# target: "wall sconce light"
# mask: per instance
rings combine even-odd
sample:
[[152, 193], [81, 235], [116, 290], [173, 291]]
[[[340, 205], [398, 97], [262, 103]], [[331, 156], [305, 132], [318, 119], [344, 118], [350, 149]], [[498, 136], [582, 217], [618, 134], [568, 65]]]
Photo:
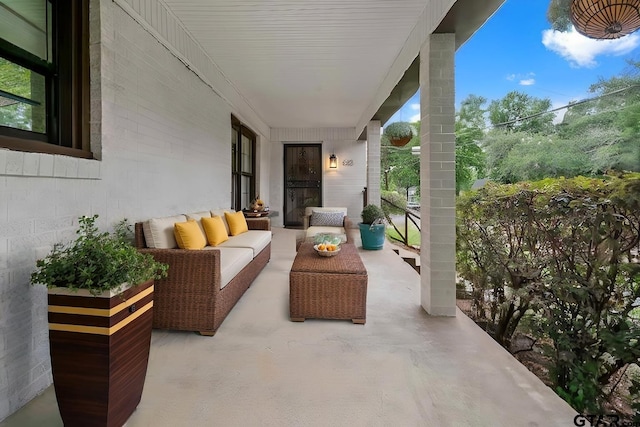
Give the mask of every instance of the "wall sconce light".
[[337, 159], [336, 155], [332, 153], [330, 156], [329, 161], [330, 161], [329, 166], [332, 169], [337, 169]]

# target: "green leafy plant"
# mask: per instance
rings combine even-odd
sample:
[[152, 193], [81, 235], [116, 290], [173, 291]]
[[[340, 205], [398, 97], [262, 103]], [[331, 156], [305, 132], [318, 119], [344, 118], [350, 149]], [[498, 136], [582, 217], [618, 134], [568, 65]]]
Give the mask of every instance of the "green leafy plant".
[[114, 233], [100, 232], [95, 224], [98, 214], [90, 217], [85, 216], [79, 217], [79, 226], [76, 239], [66, 244], [56, 243], [48, 256], [37, 261], [36, 270], [31, 275], [31, 284], [45, 284], [48, 288], [63, 287], [73, 290], [86, 289], [94, 295], [117, 288], [124, 283], [136, 285], [152, 279], [167, 277], [168, 265], [156, 261], [151, 255], [140, 253], [128, 240], [131, 234], [131, 228], [126, 219], [116, 225]]
[[371, 225], [383, 223], [385, 219], [385, 215], [383, 210], [379, 206], [372, 204], [367, 204], [363, 209], [361, 213], [362, 223]]
[[414, 134], [412, 126], [407, 122], [395, 122], [384, 127], [384, 134], [391, 140], [400, 139], [408, 137], [413, 137]]
[[[640, 242], [640, 174], [606, 175], [600, 178], [547, 179], [536, 182], [507, 185], [488, 184], [484, 189], [460, 196], [457, 206], [457, 272], [473, 290], [474, 317], [489, 323], [489, 332], [503, 345], [508, 345], [521, 320], [533, 315], [541, 331], [535, 336], [551, 344], [552, 379], [556, 391], [577, 410], [595, 413], [605, 408], [628, 368], [640, 366], [640, 324], [635, 313], [640, 300], [640, 263], [637, 252]], [[630, 394], [637, 393], [637, 388], [631, 387]]]

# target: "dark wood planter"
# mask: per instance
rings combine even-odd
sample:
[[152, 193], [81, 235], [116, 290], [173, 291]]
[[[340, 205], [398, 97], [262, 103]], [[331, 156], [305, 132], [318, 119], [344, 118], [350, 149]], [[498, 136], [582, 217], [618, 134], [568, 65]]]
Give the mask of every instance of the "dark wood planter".
[[65, 426], [95, 426], [122, 427], [140, 402], [147, 369], [152, 327], [154, 280], [144, 283], [126, 290], [121, 294], [111, 293], [96, 297], [85, 291], [72, 293], [65, 289], [50, 289], [48, 298], [50, 351], [55, 392], [61, 416]]

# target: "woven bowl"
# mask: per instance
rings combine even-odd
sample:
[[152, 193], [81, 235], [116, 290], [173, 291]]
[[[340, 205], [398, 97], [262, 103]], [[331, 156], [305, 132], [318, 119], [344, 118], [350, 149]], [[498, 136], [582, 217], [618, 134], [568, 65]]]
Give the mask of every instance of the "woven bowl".
[[336, 246], [338, 247], [333, 251], [323, 250], [319, 250], [318, 247], [320, 245], [314, 245], [314, 249], [318, 254], [319, 255], [325, 257], [331, 257], [337, 255], [340, 251], [340, 246]]

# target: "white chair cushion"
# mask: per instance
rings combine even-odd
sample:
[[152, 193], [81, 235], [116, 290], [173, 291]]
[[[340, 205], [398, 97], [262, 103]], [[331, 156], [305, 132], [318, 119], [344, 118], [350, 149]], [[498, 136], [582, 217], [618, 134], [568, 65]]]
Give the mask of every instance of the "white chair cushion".
[[174, 224], [177, 222], [186, 222], [187, 220], [186, 215], [178, 215], [174, 216], [158, 218], [153, 218], [147, 221], [143, 222], [143, 230], [147, 247], [151, 248], [166, 249], [170, 249], [177, 248], [177, 243], [174, 234]]
[[237, 248], [231, 247], [225, 248], [218, 246], [214, 247], [208, 246], [203, 250], [220, 250], [221, 278], [221, 289], [225, 287], [239, 272], [253, 260], [252, 251], [250, 248]]
[[253, 257], [257, 256], [271, 241], [272, 233], [271, 231], [263, 230], [250, 230], [241, 234], [231, 237], [226, 241], [216, 247], [225, 247], [230, 248], [234, 247], [239, 248], [250, 248], [253, 252]]

